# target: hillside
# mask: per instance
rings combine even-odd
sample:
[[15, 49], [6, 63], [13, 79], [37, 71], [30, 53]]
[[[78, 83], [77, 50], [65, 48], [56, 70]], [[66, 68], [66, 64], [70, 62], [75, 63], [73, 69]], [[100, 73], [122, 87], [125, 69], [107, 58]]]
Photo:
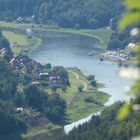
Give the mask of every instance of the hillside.
[[[82, 28], [94, 28], [108, 26], [111, 18], [114, 18], [114, 24], [115, 22], [118, 17], [123, 10], [124, 9], [120, 2], [123, 0], [86, 0], [88, 1], [80, 0], [70, 0], [72, 1], [61, 0], [57, 1], [57, 0], [10, 0], [1, 0], [0, 3], [0, 19], [2, 20], [9, 21], [13, 21], [13, 20], [18, 18], [19, 17], [30, 17], [33, 15], [35, 15], [31, 18], [35, 18], [33, 20], [37, 23], [54, 24], [58, 25], [62, 27], [72, 27], [76, 26], [74, 25], [79, 23]], [[30, 20], [29, 18], [25, 18], [26, 22], [29, 22]], [[15, 7], [16, 4], [16, 9]]]
[[123, 104], [124, 103], [118, 102], [114, 104], [113, 105], [106, 108], [102, 111], [101, 115], [93, 116], [91, 121], [79, 127], [74, 129], [66, 136], [65, 136], [59, 140], [131, 140], [133, 137], [134, 136], [138, 135], [140, 131], [138, 125], [136, 125], [136, 118], [138, 117], [138, 113], [136, 112], [131, 113], [125, 120], [121, 121], [119, 121], [116, 119], [117, 113], [119, 109]]

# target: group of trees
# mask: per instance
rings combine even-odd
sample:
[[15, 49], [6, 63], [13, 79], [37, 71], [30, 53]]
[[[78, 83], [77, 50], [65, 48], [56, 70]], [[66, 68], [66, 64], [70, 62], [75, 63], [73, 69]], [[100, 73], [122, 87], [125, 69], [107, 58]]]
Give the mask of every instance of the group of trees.
[[97, 87], [97, 83], [95, 79], [95, 75], [90, 75], [87, 77], [87, 81], [88, 79], [90, 81], [90, 85], [96, 88]]
[[117, 25], [116, 25], [113, 30], [111, 35], [110, 40], [108, 44], [108, 49], [110, 50], [125, 49], [126, 46], [131, 42], [135, 42], [137, 41], [137, 37], [132, 36], [131, 37], [130, 32], [132, 28], [132, 27], [127, 28], [127, 29], [120, 32], [118, 29]]
[[66, 104], [65, 100], [61, 99], [59, 95], [60, 94], [54, 93], [53, 93], [50, 95], [47, 94], [44, 90], [40, 88], [35, 85], [30, 85], [24, 89], [25, 96], [24, 100], [25, 99], [23, 103], [26, 104], [31, 107], [37, 110], [42, 113], [43, 113], [52, 121], [56, 123], [62, 123], [64, 120], [64, 118], [66, 114]]
[[[0, 139], [6, 139], [5, 136], [9, 136], [14, 134], [14, 138], [16, 136], [20, 136], [21, 132], [25, 132], [27, 129], [26, 122], [21, 121], [16, 115], [16, 109], [19, 107], [29, 107], [36, 110], [36, 111], [41, 113], [54, 123], [61, 123], [61, 124], [65, 121], [66, 109], [66, 102], [60, 97], [58, 93], [53, 93], [50, 95], [46, 93], [41, 86], [31, 85], [27, 84], [23, 91], [17, 91], [17, 88], [19, 84], [20, 79], [19, 75], [15, 72], [11, 66], [5, 59], [0, 57], [0, 127]], [[66, 78], [67, 75], [63, 76]], [[61, 75], [61, 70], [60, 72], [60, 77]], [[22, 88], [24, 87], [19, 87]]]
[[26, 125], [22, 122], [16, 118], [15, 114], [14, 101], [16, 93], [16, 89], [18, 82], [18, 77], [14, 72], [6, 60], [2, 58], [0, 58], [0, 127], [0, 139], [4, 136], [14, 133], [17, 135], [20, 135], [21, 132], [26, 131]]
[[64, 67], [60, 66], [55, 66], [57, 67], [53, 67], [52, 72], [54, 74], [55, 74], [61, 78], [62, 82], [62, 84], [67, 85], [69, 85], [69, 78], [68, 73]]
[[[12, 51], [11, 52], [9, 41], [3, 36], [1, 32], [0, 33], [0, 49], [1, 49], [5, 48], [6, 52], [5, 54], [0, 56], [0, 139], [6, 139], [4, 140], [13, 139], [18, 139], [20, 140], [21, 136], [20, 138], [22, 132], [26, 132], [28, 128], [27, 127], [26, 122], [23, 121], [18, 118], [16, 114], [17, 114], [17, 108], [20, 107], [29, 107], [36, 110], [36, 111], [41, 113], [54, 123], [63, 123], [65, 119], [66, 109], [66, 103], [57, 93], [53, 93], [50, 95], [46, 93], [43, 89], [43, 87], [34, 85], [29, 85], [30, 82], [27, 82], [29, 78], [22, 80], [20, 74], [10, 65], [10, 61], [13, 56]], [[45, 68], [45, 67], [49, 69], [55, 73], [55, 74], [60, 76], [65, 83], [66, 85], [68, 82], [68, 74], [66, 70], [62, 67], [56, 67], [52, 69], [50, 64], [43, 67]], [[31, 76], [29, 71], [27, 71], [27, 76], [28, 74]], [[24, 82], [26, 80], [26, 85]]]
[[20, 17], [18, 16], [25, 17], [35, 15], [35, 19], [36, 23], [55, 23], [62, 27], [73, 27], [77, 24], [79, 24], [81, 28], [92, 28], [103, 27], [109, 25], [109, 22], [111, 18], [115, 18], [116, 19], [123, 9], [123, 7], [121, 4], [121, 0], [115, 0], [115, 5], [113, 0], [86, 0], [88, 1], [80, 0], [70, 0], [72, 1], [60, 0], [58, 1], [56, 0], [11, 0], [0, 0], [0, 18], [4, 20], [6, 20], [10, 18], [15, 18]]
[[119, 109], [123, 104], [124, 103], [119, 102], [114, 104], [113, 105], [108, 107], [102, 111], [101, 115], [93, 116], [90, 122], [85, 123], [85, 124], [74, 129], [66, 136], [60, 139], [63, 140], [94, 140], [92, 139], [99, 140], [131, 140], [135, 135], [139, 134], [140, 131], [138, 126], [136, 125], [136, 121], [135, 119], [138, 115], [138, 113], [134, 112], [129, 115], [125, 120], [121, 121], [117, 121], [116, 117]]
[[6, 52], [4, 54], [5, 59], [9, 61], [13, 54], [11, 50], [9, 41], [3, 36], [1, 30], [0, 31], [0, 49], [5, 48]]
[[5, 59], [1, 58], [0, 59], [0, 100], [7, 100], [13, 98], [15, 94], [17, 85], [18, 83], [18, 77], [13, 71], [11, 67]]

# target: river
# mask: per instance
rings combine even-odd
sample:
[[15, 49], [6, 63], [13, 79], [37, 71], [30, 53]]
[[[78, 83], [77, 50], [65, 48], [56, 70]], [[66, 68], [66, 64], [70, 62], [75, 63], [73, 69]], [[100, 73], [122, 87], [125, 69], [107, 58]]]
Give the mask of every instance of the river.
[[[118, 72], [119, 72], [121, 68], [115, 63], [114, 62], [104, 61], [102, 62], [94, 55], [100, 52], [97, 48], [97, 45], [99, 45], [99, 41], [95, 39], [83, 36], [63, 33], [48, 32], [43, 35], [43, 45], [31, 53], [31, 58], [41, 63], [42, 64], [50, 63], [54, 66], [74, 67], [78, 67], [85, 75], [93, 74], [95, 75], [97, 80], [100, 82], [105, 84], [105, 87], [99, 90], [106, 92], [111, 95], [111, 97], [107, 103], [106, 105], [110, 105], [116, 101], [125, 99], [124, 98], [124, 87], [129, 86], [134, 82], [127, 80], [129, 79], [124, 79], [118, 76]], [[69, 132], [73, 127], [83, 123], [91, 118], [91, 114], [88, 118], [83, 119], [79, 121], [69, 125], [65, 127], [65, 133]]]

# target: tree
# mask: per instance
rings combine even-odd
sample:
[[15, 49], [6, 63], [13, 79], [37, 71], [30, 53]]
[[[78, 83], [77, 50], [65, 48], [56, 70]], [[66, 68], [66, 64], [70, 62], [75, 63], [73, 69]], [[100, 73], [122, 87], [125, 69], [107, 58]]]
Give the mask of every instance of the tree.
[[68, 85], [69, 83], [69, 79], [68, 72], [65, 70], [66, 69], [61, 66], [56, 66], [55, 68], [54, 66], [52, 72], [58, 76], [60, 76], [60, 78], [61, 78], [64, 85]]
[[17, 75], [16, 74], [13, 70], [9, 63], [2, 58], [0, 58], [0, 100], [8, 100], [12, 98], [14, 98], [14, 97], [16, 93], [16, 88], [18, 83], [18, 79], [19, 80]]
[[64, 93], [67, 89], [68, 88], [64, 85], [62, 85], [61, 88]]
[[27, 126], [22, 122], [19, 119], [18, 121], [14, 115], [15, 114], [13, 104], [10, 102], [0, 101], [0, 127], [1, 125], [0, 130], [0, 139], [3, 136], [10, 134], [14, 134], [24, 132], [27, 130]]
[[64, 119], [65, 114], [66, 110], [66, 101], [62, 99], [61, 99], [59, 95], [55, 93], [52, 94], [48, 97], [46, 106], [45, 111], [46, 116], [50, 118], [49, 119], [53, 121], [54, 122], [61, 123]]
[[51, 88], [52, 91], [55, 92], [57, 91], [57, 88], [54, 84]]
[[40, 23], [47, 23], [48, 15], [49, 14], [48, 11], [48, 3], [45, 2], [41, 4], [39, 10], [38, 16]]
[[90, 84], [94, 87], [98, 87], [97, 86], [96, 80], [91, 80]]
[[79, 86], [78, 87], [78, 91], [81, 92], [83, 91], [83, 86], [81, 85]]
[[45, 103], [48, 97], [47, 94], [45, 94], [43, 90], [39, 88], [35, 85], [30, 85], [28, 86], [24, 89], [25, 97], [27, 103], [30, 107], [34, 107], [33, 108], [38, 110], [39, 111], [43, 112]]
[[76, 24], [75, 27], [76, 30], [80, 30], [80, 25], [78, 24]]
[[15, 101], [14, 101], [16, 106], [18, 107], [22, 107], [25, 103], [25, 94], [23, 93], [17, 93], [15, 96]]
[[95, 18], [91, 18], [90, 20], [89, 18], [89, 27], [92, 28], [96, 28], [97, 26], [97, 20]]
[[45, 66], [46, 69], [51, 69], [52, 67], [50, 63], [47, 63]]
[[111, 40], [108, 45], [108, 49], [112, 50], [116, 50], [119, 49], [117, 48], [122, 49], [122, 47], [123, 47], [121, 42], [119, 41], [121, 40], [115, 39], [113, 40]]
[[88, 77], [87, 75], [87, 80], [92, 81], [90, 80], [95, 80], [95, 75], [89, 75]]

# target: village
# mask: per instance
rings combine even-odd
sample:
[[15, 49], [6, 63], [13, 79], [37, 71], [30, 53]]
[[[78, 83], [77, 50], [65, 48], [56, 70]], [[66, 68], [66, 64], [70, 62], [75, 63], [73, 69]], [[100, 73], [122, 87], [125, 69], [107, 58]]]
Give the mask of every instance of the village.
[[136, 44], [134, 43], [129, 43], [125, 48], [124, 50], [118, 50], [120, 49], [116, 50], [107, 50], [100, 55], [102, 59], [105, 59], [113, 61], [125, 61], [134, 59], [135, 57], [134, 49], [136, 48]]
[[[11, 57], [9, 62], [13, 69], [14, 69], [15, 73], [19, 75], [20, 77], [20, 82], [24, 84], [31, 83], [35, 85], [40, 85], [46, 88], [61, 88], [62, 84], [63, 86], [67, 86], [67, 83], [68, 79], [64, 79], [58, 74], [52, 70], [51, 64], [47, 64], [44, 66], [34, 60], [30, 59], [26, 54], [22, 54], [15, 56]], [[4, 56], [7, 52], [8, 51], [4, 48], [1, 48], [0, 51], [0, 56]], [[61, 68], [62, 70], [62, 66], [59, 70], [59, 68], [58, 66], [59, 71]]]

